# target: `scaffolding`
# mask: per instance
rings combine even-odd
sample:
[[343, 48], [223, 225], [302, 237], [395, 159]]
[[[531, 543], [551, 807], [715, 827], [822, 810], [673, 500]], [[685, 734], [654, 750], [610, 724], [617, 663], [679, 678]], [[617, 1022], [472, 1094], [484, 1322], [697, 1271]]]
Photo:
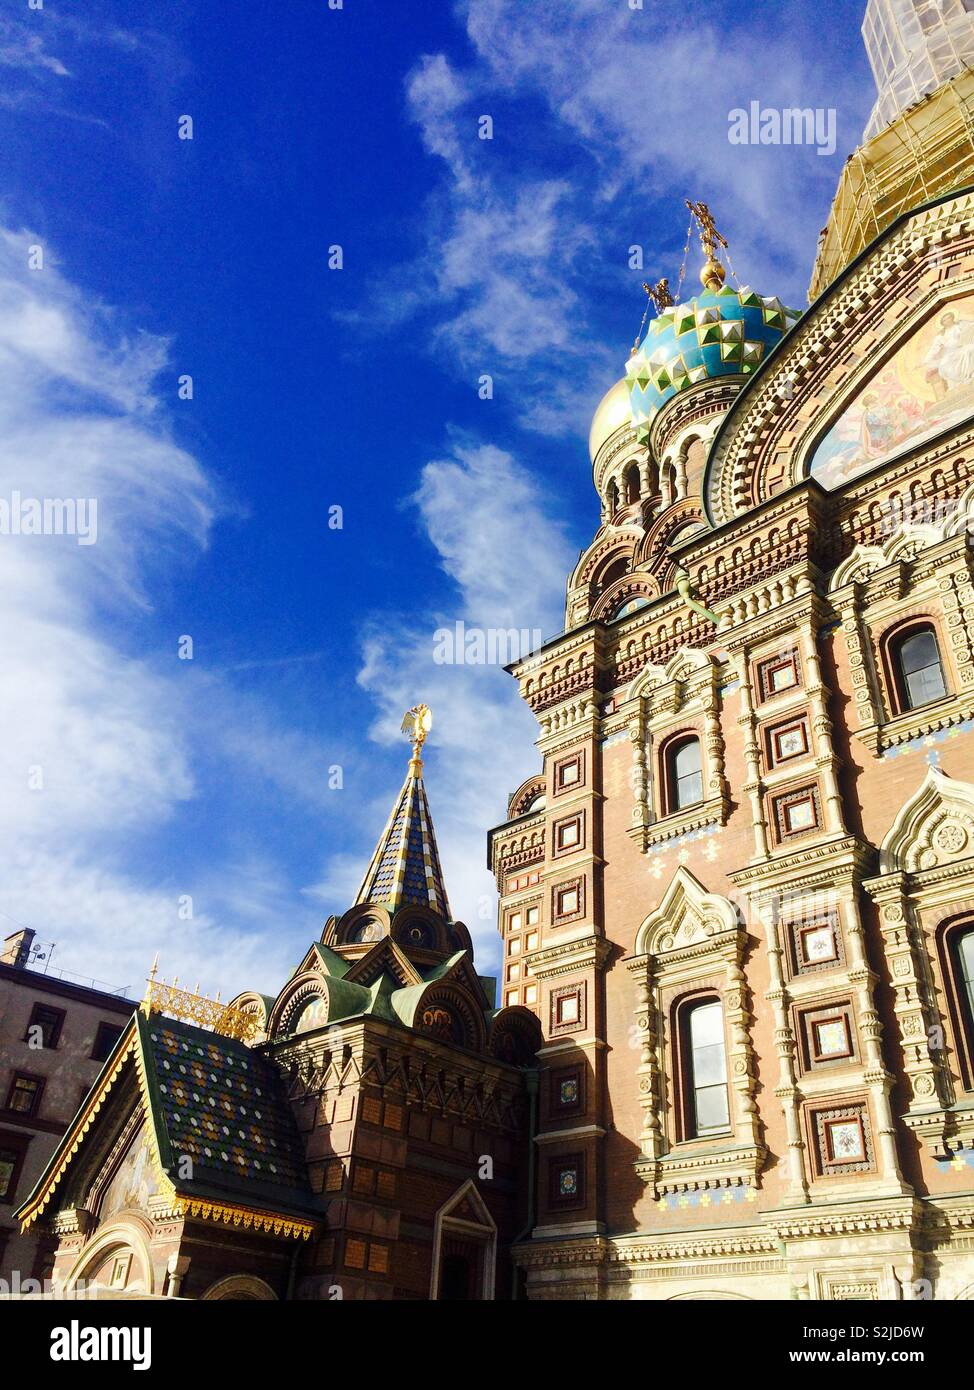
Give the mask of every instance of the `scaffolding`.
[[974, 184], [974, 71], [969, 69], [918, 102], [849, 156], [841, 175], [828, 222], [821, 234], [809, 289], [809, 301], [814, 300], [858, 254], [900, 215], [954, 188]]

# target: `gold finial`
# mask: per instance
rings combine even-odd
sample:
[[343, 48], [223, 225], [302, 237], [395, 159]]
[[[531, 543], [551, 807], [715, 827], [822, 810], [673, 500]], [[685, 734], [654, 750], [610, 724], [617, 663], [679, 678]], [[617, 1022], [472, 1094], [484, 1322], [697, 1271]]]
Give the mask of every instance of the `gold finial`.
[[432, 713], [427, 705], [421, 703], [408, 710], [404, 716], [401, 727], [402, 732], [407, 735], [412, 744], [412, 755], [409, 767], [410, 775], [419, 776], [422, 771], [422, 759], [421, 755], [423, 746], [432, 726]]
[[141, 1004], [142, 1012], [148, 1016], [151, 1011], [152, 998], [159, 961], [159, 953], [156, 952], [146, 983], [147, 987]]
[[643, 288], [655, 308], [658, 316], [666, 308], [672, 306], [675, 302], [669, 288], [668, 278], [663, 277], [653, 286], [647, 283], [643, 283]]
[[685, 199], [685, 203], [698, 226], [701, 244], [706, 260], [700, 277], [704, 287], [715, 292], [720, 289], [726, 278], [725, 269], [717, 258], [717, 246], [727, 249], [728, 242], [718, 231], [713, 217], [706, 203]]

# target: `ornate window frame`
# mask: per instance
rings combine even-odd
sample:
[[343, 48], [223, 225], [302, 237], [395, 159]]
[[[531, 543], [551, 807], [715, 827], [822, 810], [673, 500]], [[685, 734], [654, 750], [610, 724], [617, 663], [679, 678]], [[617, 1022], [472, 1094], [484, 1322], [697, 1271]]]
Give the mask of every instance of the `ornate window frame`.
[[[643, 851], [669, 839], [709, 825], [726, 823], [731, 802], [724, 766], [724, 745], [719, 716], [720, 669], [713, 657], [696, 649], [682, 648], [662, 667], [649, 662], [630, 686], [625, 699], [630, 712], [628, 728], [633, 751], [632, 781], [634, 794], [631, 828], [627, 832]], [[673, 737], [684, 733], [700, 739], [704, 794], [702, 801], [670, 813], [664, 787], [665, 772], [659, 757]]]
[[959, 1022], [949, 1003], [955, 982], [941, 946], [944, 931], [965, 915], [974, 919], [974, 784], [951, 778], [931, 765], [920, 786], [900, 810], [881, 846], [879, 874], [863, 883], [878, 910], [903, 1055], [903, 1069], [912, 1094], [902, 1120], [941, 1161], [974, 1146], [974, 1096], [962, 1067], [967, 1042], [957, 1034]]
[[[637, 979], [636, 1034], [640, 1041], [639, 1088], [643, 1119], [636, 1169], [658, 1198], [670, 1192], [734, 1186], [757, 1187], [766, 1155], [755, 1099], [756, 1077], [749, 1028], [751, 1019], [743, 963], [747, 942], [746, 929], [730, 899], [708, 892], [684, 866], [679, 867], [658, 907], [641, 925], [627, 967]], [[731, 1134], [682, 1139], [676, 1088], [680, 1083], [674, 1064], [676, 1050], [672, 1024], [680, 1001], [704, 991], [718, 996], [723, 1006], [727, 1053], [727, 1072]]]
[[[854, 716], [850, 731], [876, 756], [887, 749], [974, 717], [974, 576], [968, 526], [974, 524], [974, 488], [968, 491], [947, 526], [909, 525], [882, 545], [859, 545], [835, 571], [829, 584], [830, 600], [838, 616], [845, 639], [851, 673]], [[947, 696], [914, 709], [902, 708], [889, 662], [888, 644], [907, 623], [929, 622], [936, 634]]]

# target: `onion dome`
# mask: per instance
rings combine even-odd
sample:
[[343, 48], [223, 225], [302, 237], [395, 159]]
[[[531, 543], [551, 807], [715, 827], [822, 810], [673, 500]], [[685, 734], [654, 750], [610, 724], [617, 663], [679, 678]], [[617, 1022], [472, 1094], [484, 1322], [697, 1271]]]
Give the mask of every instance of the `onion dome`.
[[599, 403], [592, 420], [589, 439], [590, 460], [594, 463], [602, 445], [624, 426], [632, 427], [629, 381], [623, 378], [612, 386]]
[[732, 288], [711, 275], [702, 294], [679, 305], [668, 305], [660, 315], [652, 320], [644, 338], [626, 364], [632, 420], [640, 442], [648, 439], [651, 422], [662, 407], [679, 392], [704, 381], [727, 376], [746, 376], [752, 373], [800, 317], [800, 311], [788, 308], [778, 298], [758, 295], [748, 287]]

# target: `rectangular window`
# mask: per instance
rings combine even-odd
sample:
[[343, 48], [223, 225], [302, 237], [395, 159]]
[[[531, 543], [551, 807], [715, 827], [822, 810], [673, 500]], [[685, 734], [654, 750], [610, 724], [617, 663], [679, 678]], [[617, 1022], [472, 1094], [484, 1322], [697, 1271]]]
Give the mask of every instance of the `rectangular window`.
[[103, 1022], [99, 1024], [91, 1056], [93, 1060], [104, 1062], [108, 1058], [123, 1030], [123, 1026]]
[[729, 1116], [723, 1014], [721, 1002], [716, 1001], [692, 1007], [689, 1017], [689, 1041], [693, 1112], [693, 1137], [700, 1137], [729, 1129]]
[[526, 909], [526, 925], [531, 926], [535, 925], [539, 922], [540, 910], [538, 906], [531, 906]]
[[508, 931], [513, 932], [520, 931], [522, 924], [522, 914], [518, 911], [510, 914], [508, 918]]
[[517, 989], [507, 991], [506, 998], [506, 1003], [508, 1007], [515, 1006], [519, 1003], [519, 994]]
[[23, 1157], [23, 1149], [10, 1147], [0, 1141], [0, 1202], [7, 1203], [13, 1203]]
[[537, 949], [539, 937], [537, 931], [527, 932], [524, 941], [525, 951], [531, 951]]
[[511, 956], [518, 955], [521, 950], [521, 938], [515, 937], [508, 942], [508, 951]]
[[537, 986], [534, 984], [529, 984], [525, 986], [524, 997], [525, 1004], [529, 1005], [533, 1005], [537, 1003]]
[[28, 1116], [36, 1114], [39, 1105], [44, 1084], [43, 1079], [18, 1074], [14, 1077], [8, 1092], [7, 1103], [7, 1109]]
[[356, 1239], [350, 1239], [346, 1241], [345, 1260], [346, 1267], [356, 1269], [364, 1269], [366, 1260], [366, 1242]]
[[509, 983], [517, 982], [520, 978], [520, 965], [515, 963], [508, 966], [507, 977]]
[[359, 1194], [369, 1194], [373, 1192], [375, 1181], [375, 1171], [365, 1166], [357, 1166], [353, 1178], [353, 1191]]
[[64, 1011], [42, 1004], [34, 1004], [24, 1041], [30, 1046], [48, 1049], [57, 1049], [65, 1016]]

